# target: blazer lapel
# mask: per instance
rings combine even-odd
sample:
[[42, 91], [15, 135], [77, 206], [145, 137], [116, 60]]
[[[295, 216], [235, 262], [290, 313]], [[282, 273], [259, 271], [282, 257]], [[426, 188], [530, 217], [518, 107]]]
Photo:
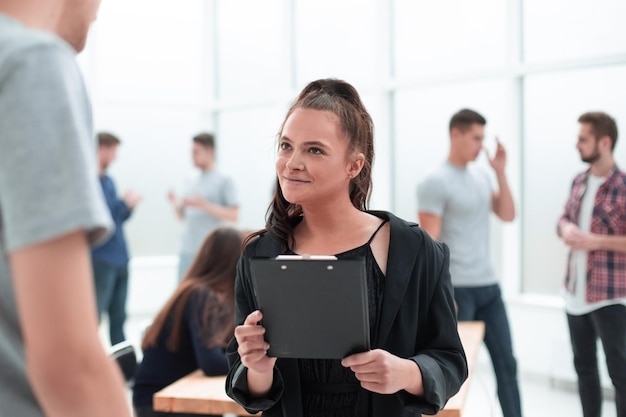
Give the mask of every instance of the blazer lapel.
[[275, 257], [281, 253], [281, 244], [279, 240], [271, 235], [267, 232], [256, 239], [260, 239], [257, 245], [255, 253], [255, 257], [270, 258]]
[[378, 346], [383, 346], [385, 342], [398, 311], [405, 293], [408, 284], [411, 278], [411, 274], [417, 259], [417, 254], [422, 243], [420, 237], [402, 220], [390, 213], [387, 213], [390, 221], [390, 240], [384, 290], [381, 316], [380, 321]]

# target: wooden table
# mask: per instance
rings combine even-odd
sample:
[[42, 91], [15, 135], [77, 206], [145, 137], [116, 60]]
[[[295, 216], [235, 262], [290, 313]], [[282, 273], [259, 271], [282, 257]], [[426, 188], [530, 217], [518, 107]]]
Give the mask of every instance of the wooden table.
[[450, 399], [446, 405], [435, 417], [461, 417], [463, 408], [471, 380], [474, 366], [478, 356], [478, 353], [483, 341], [485, 328], [484, 322], [480, 321], [475, 321], [471, 322], [459, 322], [458, 327], [459, 335], [467, 358], [469, 374], [468, 378], [461, 387], [458, 393]]
[[201, 369], [194, 372], [182, 378], [153, 395], [153, 407], [155, 411], [197, 414], [224, 414], [228, 413], [240, 416], [249, 416], [252, 414], [247, 413], [244, 408], [227, 396], [225, 390], [225, 376], [211, 377], [205, 376]]
[[[203, 374], [201, 370], [197, 370], [168, 386], [154, 395], [153, 400], [153, 406], [156, 411], [198, 414], [234, 414], [238, 416], [251, 416], [242, 407], [225, 394], [225, 376], [208, 377]], [[450, 399], [443, 410], [436, 414], [437, 417], [460, 417], [470, 383], [471, 375], [484, 335], [484, 322], [460, 322], [458, 331], [467, 357], [470, 376], [455, 396]]]

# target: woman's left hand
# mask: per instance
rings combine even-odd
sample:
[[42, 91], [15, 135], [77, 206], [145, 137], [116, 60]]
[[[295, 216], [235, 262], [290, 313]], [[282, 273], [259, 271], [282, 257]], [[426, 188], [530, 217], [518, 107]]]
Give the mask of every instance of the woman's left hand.
[[352, 370], [364, 389], [381, 394], [392, 394], [404, 389], [408, 392], [415, 395], [423, 395], [423, 384], [421, 370], [414, 361], [401, 358], [381, 349], [376, 349], [370, 351], [351, 355], [343, 359], [341, 363], [344, 367], [348, 367]]

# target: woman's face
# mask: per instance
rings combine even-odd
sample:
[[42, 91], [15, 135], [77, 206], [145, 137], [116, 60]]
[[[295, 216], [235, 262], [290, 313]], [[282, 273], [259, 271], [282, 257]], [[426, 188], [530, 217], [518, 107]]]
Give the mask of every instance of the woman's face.
[[279, 142], [278, 156], [276, 162], [276, 171], [283, 194], [286, 200], [293, 204], [308, 205], [322, 204], [349, 196], [349, 180], [357, 175], [362, 166], [362, 154], [352, 155], [348, 153], [349, 140], [340, 127], [339, 119], [332, 112], [308, 109], [296, 109], [285, 122]]

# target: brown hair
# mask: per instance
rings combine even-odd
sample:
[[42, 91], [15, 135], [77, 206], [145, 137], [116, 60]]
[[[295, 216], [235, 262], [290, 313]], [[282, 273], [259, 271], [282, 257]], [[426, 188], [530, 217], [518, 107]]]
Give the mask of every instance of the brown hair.
[[97, 134], [98, 144], [99, 146], [110, 147], [119, 145], [121, 142], [119, 138], [111, 133], [107, 132], [100, 132]]
[[[236, 265], [241, 253], [242, 241], [242, 232], [230, 227], [219, 227], [209, 234], [205, 239], [192, 264], [174, 293], [157, 315], [143, 337], [142, 346], [144, 350], [156, 344], [165, 326], [171, 326], [170, 334], [166, 342], [166, 350], [177, 351], [181, 344], [181, 333], [185, 309], [193, 294], [204, 294], [201, 290], [207, 291], [211, 296], [204, 301], [204, 310], [199, 318], [204, 334], [199, 335], [205, 338], [207, 347], [221, 346], [225, 347], [234, 334], [234, 285], [236, 274]], [[225, 293], [224, 301], [220, 303], [217, 299], [216, 292]]]
[[607, 114], [603, 112], [588, 112], [581, 115], [578, 119], [578, 123], [586, 123], [591, 125], [596, 141], [601, 137], [608, 136], [611, 140], [611, 150], [613, 150], [617, 141], [618, 135], [618, 129], [615, 120]]
[[454, 127], [462, 132], [464, 132], [468, 130], [472, 124], [479, 124], [483, 126], [486, 124], [486, 119], [481, 115], [475, 111], [466, 108], [460, 110], [451, 117], [449, 124], [449, 130], [450, 132]]
[[[359, 151], [363, 153], [365, 157], [364, 165], [359, 174], [351, 180], [349, 191], [351, 202], [358, 210], [366, 210], [369, 203], [372, 186], [372, 168], [374, 157], [374, 129], [371, 117], [364, 106], [356, 89], [346, 81], [335, 79], [321, 79], [309, 83], [300, 93], [289, 109], [281, 126], [278, 136], [280, 139], [284, 127], [287, 120], [296, 109], [311, 109], [331, 112], [338, 118], [343, 132], [349, 140], [349, 152]], [[246, 243], [254, 237], [266, 231], [281, 240], [284, 249], [295, 246], [293, 234], [294, 220], [302, 215], [302, 207], [298, 205], [289, 203], [284, 197], [277, 177], [274, 195], [266, 214], [266, 225], [264, 230], [252, 234], [246, 239]]]
[[192, 138], [192, 141], [201, 145], [202, 145], [207, 148], [215, 148], [215, 139], [213, 134], [204, 132], [196, 135]]

